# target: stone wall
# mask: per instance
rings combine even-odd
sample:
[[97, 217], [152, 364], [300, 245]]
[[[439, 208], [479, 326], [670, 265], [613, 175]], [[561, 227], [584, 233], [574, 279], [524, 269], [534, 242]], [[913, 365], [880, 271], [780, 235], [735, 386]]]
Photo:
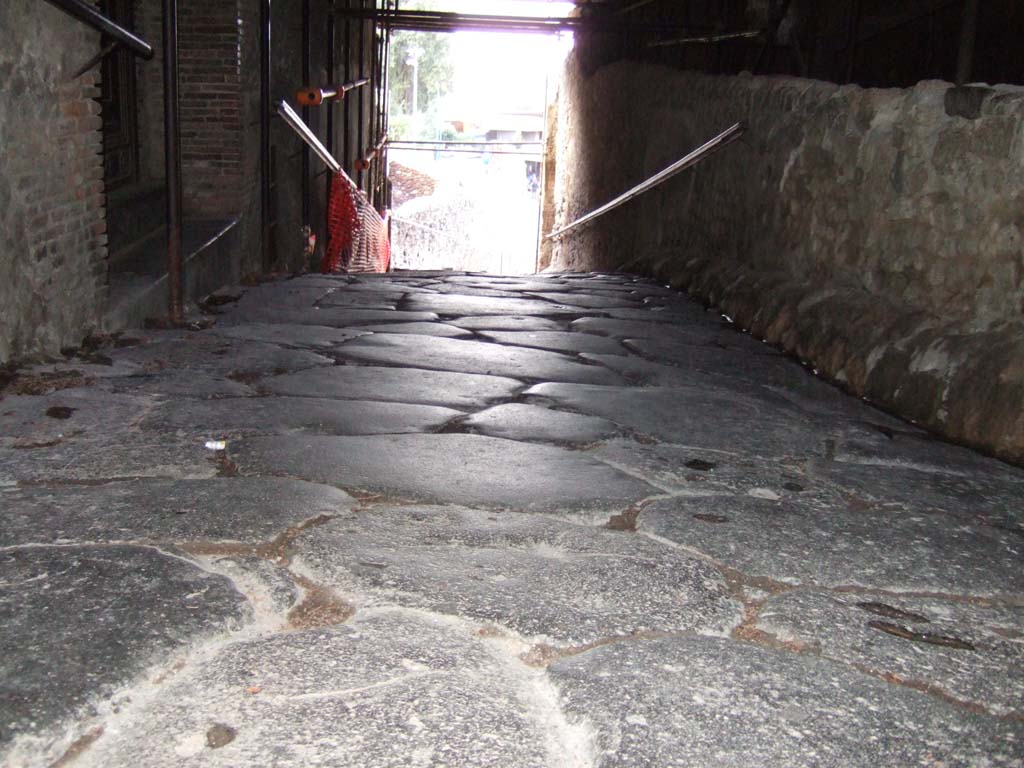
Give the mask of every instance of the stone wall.
[[64, 346], [75, 345], [95, 326], [105, 293], [106, 244], [101, 154], [101, 119], [99, 115], [97, 77], [94, 70], [74, 80], [71, 75], [98, 50], [99, 35], [47, 4], [29, 0], [6, 0], [0, 4], [0, 150], [0, 363], [15, 357], [54, 355]]
[[555, 246], [552, 265], [561, 268], [629, 269], [653, 274], [718, 307], [755, 334], [789, 350], [852, 391], [950, 437], [1018, 462], [1024, 461], [1024, 245], [1024, 89], [1011, 87], [956, 89], [935, 80], [904, 90], [878, 90], [788, 78], [714, 76], [628, 63], [612, 64], [587, 77], [571, 56], [562, 92], [559, 121], [558, 222], [564, 223], [626, 190], [737, 120], [749, 123], [746, 136], [704, 163]]

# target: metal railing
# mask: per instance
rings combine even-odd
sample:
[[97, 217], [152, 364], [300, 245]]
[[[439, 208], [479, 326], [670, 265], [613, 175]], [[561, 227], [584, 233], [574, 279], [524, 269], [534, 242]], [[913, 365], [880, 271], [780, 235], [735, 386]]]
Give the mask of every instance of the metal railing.
[[46, 0], [54, 6], [96, 30], [108, 36], [118, 43], [124, 45], [128, 50], [146, 60], [153, 59], [154, 51], [151, 45], [144, 40], [118, 24], [100, 12], [94, 7], [80, 0]]
[[669, 166], [614, 199], [565, 226], [546, 235], [544, 239], [553, 239], [561, 237], [587, 223], [617, 208], [701, 161], [712, 153], [739, 138], [745, 130], [744, 123], [736, 123], [718, 135]]

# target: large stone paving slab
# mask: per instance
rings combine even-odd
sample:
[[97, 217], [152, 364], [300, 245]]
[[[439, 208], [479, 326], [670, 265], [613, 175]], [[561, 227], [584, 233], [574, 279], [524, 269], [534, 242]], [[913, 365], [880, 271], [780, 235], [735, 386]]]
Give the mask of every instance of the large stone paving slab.
[[562, 354], [545, 350], [516, 347], [484, 342], [400, 334], [377, 334], [352, 341], [336, 350], [341, 357], [373, 364], [398, 365], [414, 365], [419, 368], [543, 380], [610, 384], [622, 381], [618, 375], [601, 366], [584, 364]]
[[187, 333], [169, 332], [155, 336], [150, 343], [110, 351], [111, 357], [118, 361], [126, 361], [137, 364], [147, 373], [156, 373], [166, 369], [191, 370], [222, 376], [249, 377], [294, 371], [322, 365], [332, 365], [334, 360], [307, 350], [291, 349], [261, 342], [232, 339], [205, 333]]
[[587, 353], [610, 355], [624, 355], [628, 352], [619, 342], [587, 334], [551, 331], [528, 332], [487, 331], [479, 334], [485, 338], [498, 343], [564, 352], [572, 354]]
[[739, 349], [735, 346], [727, 347], [716, 345], [698, 345], [674, 339], [627, 339], [624, 343], [627, 347], [653, 361], [659, 361], [689, 369], [752, 379], [760, 383], [786, 387], [791, 386], [798, 387], [807, 378], [807, 371], [798, 363], [752, 341], [757, 353]]
[[[933, 467], [926, 469], [912, 468], [896, 462], [886, 462], [858, 464], [836, 461], [815, 461], [808, 463], [808, 470], [816, 476], [849, 491], [849, 495], [870, 503], [886, 505], [921, 514], [940, 511], [973, 523], [1024, 533], [1024, 488], [1014, 474], [1008, 474], [999, 462], [992, 461], [986, 466], [974, 466], [971, 472], [940, 471]], [[963, 468], [972, 468], [972, 463], [964, 463]]]
[[138, 376], [126, 376], [104, 381], [101, 387], [106, 391], [122, 394], [151, 395], [162, 395], [174, 397], [203, 398], [254, 396], [257, 392], [251, 385], [259, 376], [241, 375], [242, 381], [217, 375], [211, 375], [203, 372], [174, 369], [165, 369], [155, 373]]
[[300, 324], [324, 326], [339, 328], [358, 328], [362, 326], [384, 323], [423, 322], [435, 321], [439, 317], [432, 312], [407, 311], [323, 306], [325, 307], [312, 306], [305, 308], [282, 309], [271, 306], [256, 306], [247, 311], [228, 314], [218, 318], [218, 327], [256, 322]]
[[317, 304], [322, 307], [349, 307], [373, 309], [385, 309], [394, 310], [399, 301], [403, 298], [404, 292], [400, 290], [389, 292], [351, 291], [341, 288], [320, 299]]
[[300, 348], [329, 348], [366, 334], [369, 330], [340, 329], [334, 327], [284, 323], [254, 322], [237, 325], [215, 326], [207, 330], [209, 334], [242, 340], [258, 341]]
[[513, 291], [493, 288], [483, 288], [461, 284], [449, 283], [443, 283], [432, 287], [435, 292], [441, 294], [458, 294], [462, 296], [479, 296], [503, 298], [524, 298], [523, 292], [517, 290]]
[[1024, 470], [983, 455], [967, 448], [949, 443], [906, 422], [889, 423], [874, 417], [882, 412], [868, 408], [869, 417], [845, 428], [839, 436], [835, 452], [835, 459], [838, 463], [882, 467], [975, 478], [983, 478], [1021, 484], [1020, 490], [1024, 491]]
[[338, 288], [342, 283], [338, 281], [303, 280], [274, 281], [257, 286], [243, 287], [217, 292], [227, 299], [238, 297], [234, 302], [229, 300], [212, 310], [219, 322], [236, 322], [250, 320], [266, 319], [273, 323], [273, 313], [280, 313], [284, 314], [314, 306], [316, 302]]
[[807, 468], [808, 462], [798, 459], [779, 461], [692, 446], [644, 442], [626, 438], [613, 438], [587, 449], [587, 455], [627, 472], [673, 495], [708, 496], [734, 495], [781, 499], [799, 498], [803, 503], [819, 509], [845, 508], [853, 495], [845, 488], [819, 476]]
[[640, 530], [705, 553], [721, 563], [751, 576], [767, 577], [780, 582], [834, 587], [853, 586], [898, 591], [919, 591], [983, 596], [1024, 594], [1024, 571], [1019, 567], [1024, 557], [1024, 543], [1018, 534], [992, 527], [971, 524], [950, 515], [921, 513], [883, 507], [862, 508], [859, 504], [825, 510], [803, 503], [798, 496], [778, 500], [748, 496], [683, 497], [653, 502], [641, 512], [638, 523]]
[[1024, 650], [1020, 629], [1024, 623], [1024, 606], [977, 605], [971, 602], [930, 598], [840, 594], [812, 591], [796, 591], [769, 599], [759, 612], [756, 627], [781, 640], [810, 647], [825, 658], [860, 666], [877, 674], [938, 690], [951, 697], [999, 715], [1009, 715], [1024, 720]]
[[[690, 323], [684, 326], [669, 326], [653, 319], [647, 320], [627, 320], [603, 317], [585, 317], [573, 321], [569, 327], [572, 331], [622, 339], [660, 339], [666, 337], [685, 340], [692, 339], [694, 344], [706, 344], [720, 338], [726, 333], [721, 327], [721, 322], [717, 316], [709, 314], [707, 325]], [[737, 335], [733, 332], [728, 335]]]
[[704, 349], [734, 351], [762, 355], [779, 356], [778, 352], [768, 345], [757, 341], [746, 334], [738, 332], [734, 327], [722, 324], [705, 326], [691, 323], [681, 326], [655, 322], [636, 321], [594, 317], [587, 317], [574, 321], [571, 326], [572, 330], [625, 340], [637, 351], [653, 358], [662, 358], [648, 347], [666, 347], [672, 350], [673, 356], [667, 359], [689, 361], [686, 346]]
[[317, 518], [338, 514], [350, 508], [355, 500], [335, 487], [279, 478], [218, 478], [197, 480], [174, 480], [152, 479], [112, 482], [100, 485], [68, 485], [0, 488], [0, 547], [28, 544], [74, 543], [232, 541], [253, 544], [268, 541], [288, 529]]
[[588, 313], [587, 309], [537, 299], [441, 294], [434, 295], [417, 294], [409, 297], [403, 305], [405, 309], [412, 311], [432, 312], [441, 315], [454, 317], [488, 315], [501, 315], [574, 316]]
[[1019, 766], [1024, 724], [978, 715], [914, 690], [900, 688], [821, 659], [704, 636], [614, 644], [554, 663], [549, 669], [569, 718], [586, 719], [597, 732], [597, 768], [628, 768], [770, 766], [784, 768], [815, 766], [873, 768], [880, 766]]
[[98, 480], [142, 477], [195, 478], [213, 477], [219, 471], [218, 456], [206, 448], [202, 440], [117, 431], [108, 435], [81, 436], [44, 444], [11, 448], [0, 444], [0, 483], [12, 482], [94, 481]]
[[522, 443], [476, 435], [438, 434], [354, 437], [286, 436], [244, 439], [229, 446], [229, 453], [244, 474], [275, 474], [331, 484], [344, 489], [385, 494], [390, 497], [442, 504], [446, 503], [542, 512], [619, 511], [654, 492], [651, 486], [578, 453], [551, 446]]
[[0, 751], [20, 735], [39, 735], [66, 719], [90, 714], [91, 705], [136, 677], [167, 654], [200, 637], [236, 627], [250, 615], [248, 605], [227, 579], [208, 573], [178, 557], [172, 557], [153, 548], [133, 546], [55, 547], [31, 546], [0, 551], [0, 729]]
[[550, 409], [538, 406], [514, 403], [496, 406], [474, 414], [460, 423], [468, 431], [491, 436], [516, 440], [534, 440], [570, 444], [582, 444], [591, 443], [614, 436], [620, 431], [617, 425], [605, 419]]
[[706, 562], [643, 537], [529, 514], [497, 514], [455, 507], [378, 507], [365, 512], [347, 514], [304, 535], [299, 543], [301, 564], [318, 582], [329, 584], [350, 595], [370, 592], [371, 600], [392, 602], [502, 625], [528, 637], [561, 644], [577, 645], [640, 632], [698, 630], [723, 634], [740, 622], [742, 607], [729, 597], [724, 578]]
[[592, 309], [618, 308], [625, 307], [637, 307], [643, 305], [639, 299], [631, 297], [627, 294], [615, 297], [601, 296], [581, 291], [579, 292], [539, 292], [532, 295], [542, 299], [571, 306]]
[[468, 330], [526, 331], [565, 331], [569, 324], [568, 320], [555, 320], [543, 317], [522, 315], [483, 315], [477, 316], [462, 317], [451, 321], [451, 324]]
[[[562, 407], [608, 419], [657, 440], [721, 451], [777, 456], [824, 456], [829, 433], [829, 424], [817, 422], [799, 411], [786, 401], [767, 392], [753, 396], [737, 392], [724, 392], [697, 387], [619, 387], [558, 383], [545, 383], [529, 388], [524, 394], [550, 401]], [[754, 424], [757, 428], [756, 435], [751, 432]]]
[[449, 766], [488, 768], [496, 766], [585, 768], [590, 763], [584, 729], [566, 724], [554, 704], [554, 696], [541, 676], [456, 621], [393, 609], [361, 612], [346, 625], [291, 633], [232, 645], [168, 685], [148, 704], [126, 715], [116, 731], [104, 735], [80, 764], [105, 768], [271, 765], [286, 768]]
[[0, 400], [0, 438], [11, 438], [13, 445], [27, 448], [63, 439], [125, 431], [140, 421], [156, 402], [154, 397], [111, 393], [99, 387], [76, 387], [40, 395], [20, 395], [8, 396]]
[[412, 334], [431, 336], [439, 336], [453, 338], [472, 338], [473, 332], [449, 324], [438, 322], [415, 322], [411, 323], [398, 323], [363, 326], [362, 331], [377, 333]]
[[392, 402], [417, 403], [463, 409], [480, 408], [490, 403], [512, 397], [525, 386], [522, 382], [511, 378], [412, 368], [387, 368], [372, 366], [336, 366], [266, 379], [260, 383], [262, 390], [272, 394]]
[[435, 431], [456, 417], [463, 415], [461, 411], [435, 406], [374, 401], [282, 396], [276, 397], [222, 399], [203, 401], [179, 401], [166, 403], [157, 409], [141, 423], [142, 430], [211, 438], [234, 437], [245, 435], [284, 433], [302, 431], [340, 435], [392, 434]]

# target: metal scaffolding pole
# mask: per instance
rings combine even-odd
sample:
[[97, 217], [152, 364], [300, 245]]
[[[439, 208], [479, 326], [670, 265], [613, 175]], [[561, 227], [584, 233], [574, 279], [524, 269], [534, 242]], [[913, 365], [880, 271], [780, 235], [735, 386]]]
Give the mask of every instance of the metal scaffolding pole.
[[167, 196], [166, 207], [167, 229], [167, 253], [169, 318], [170, 324], [181, 325], [184, 321], [184, 286], [182, 240], [182, 183], [180, 145], [177, 9], [177, 0], [163, 0], [163, 64], [165, 165]]

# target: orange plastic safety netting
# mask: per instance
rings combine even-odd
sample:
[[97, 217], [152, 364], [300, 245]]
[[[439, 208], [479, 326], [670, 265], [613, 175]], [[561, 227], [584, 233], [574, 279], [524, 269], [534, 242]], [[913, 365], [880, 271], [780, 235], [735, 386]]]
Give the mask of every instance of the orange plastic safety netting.
[[390, 248], [387, 217], [382, 218], [369, 202], [363, 192], [353, 187], [345, 175], [339, 172], [332, 181], [328, 209], [328, 237], [327, 246], [321, 265], [321, 272], [386, 272], [390, 261]]

